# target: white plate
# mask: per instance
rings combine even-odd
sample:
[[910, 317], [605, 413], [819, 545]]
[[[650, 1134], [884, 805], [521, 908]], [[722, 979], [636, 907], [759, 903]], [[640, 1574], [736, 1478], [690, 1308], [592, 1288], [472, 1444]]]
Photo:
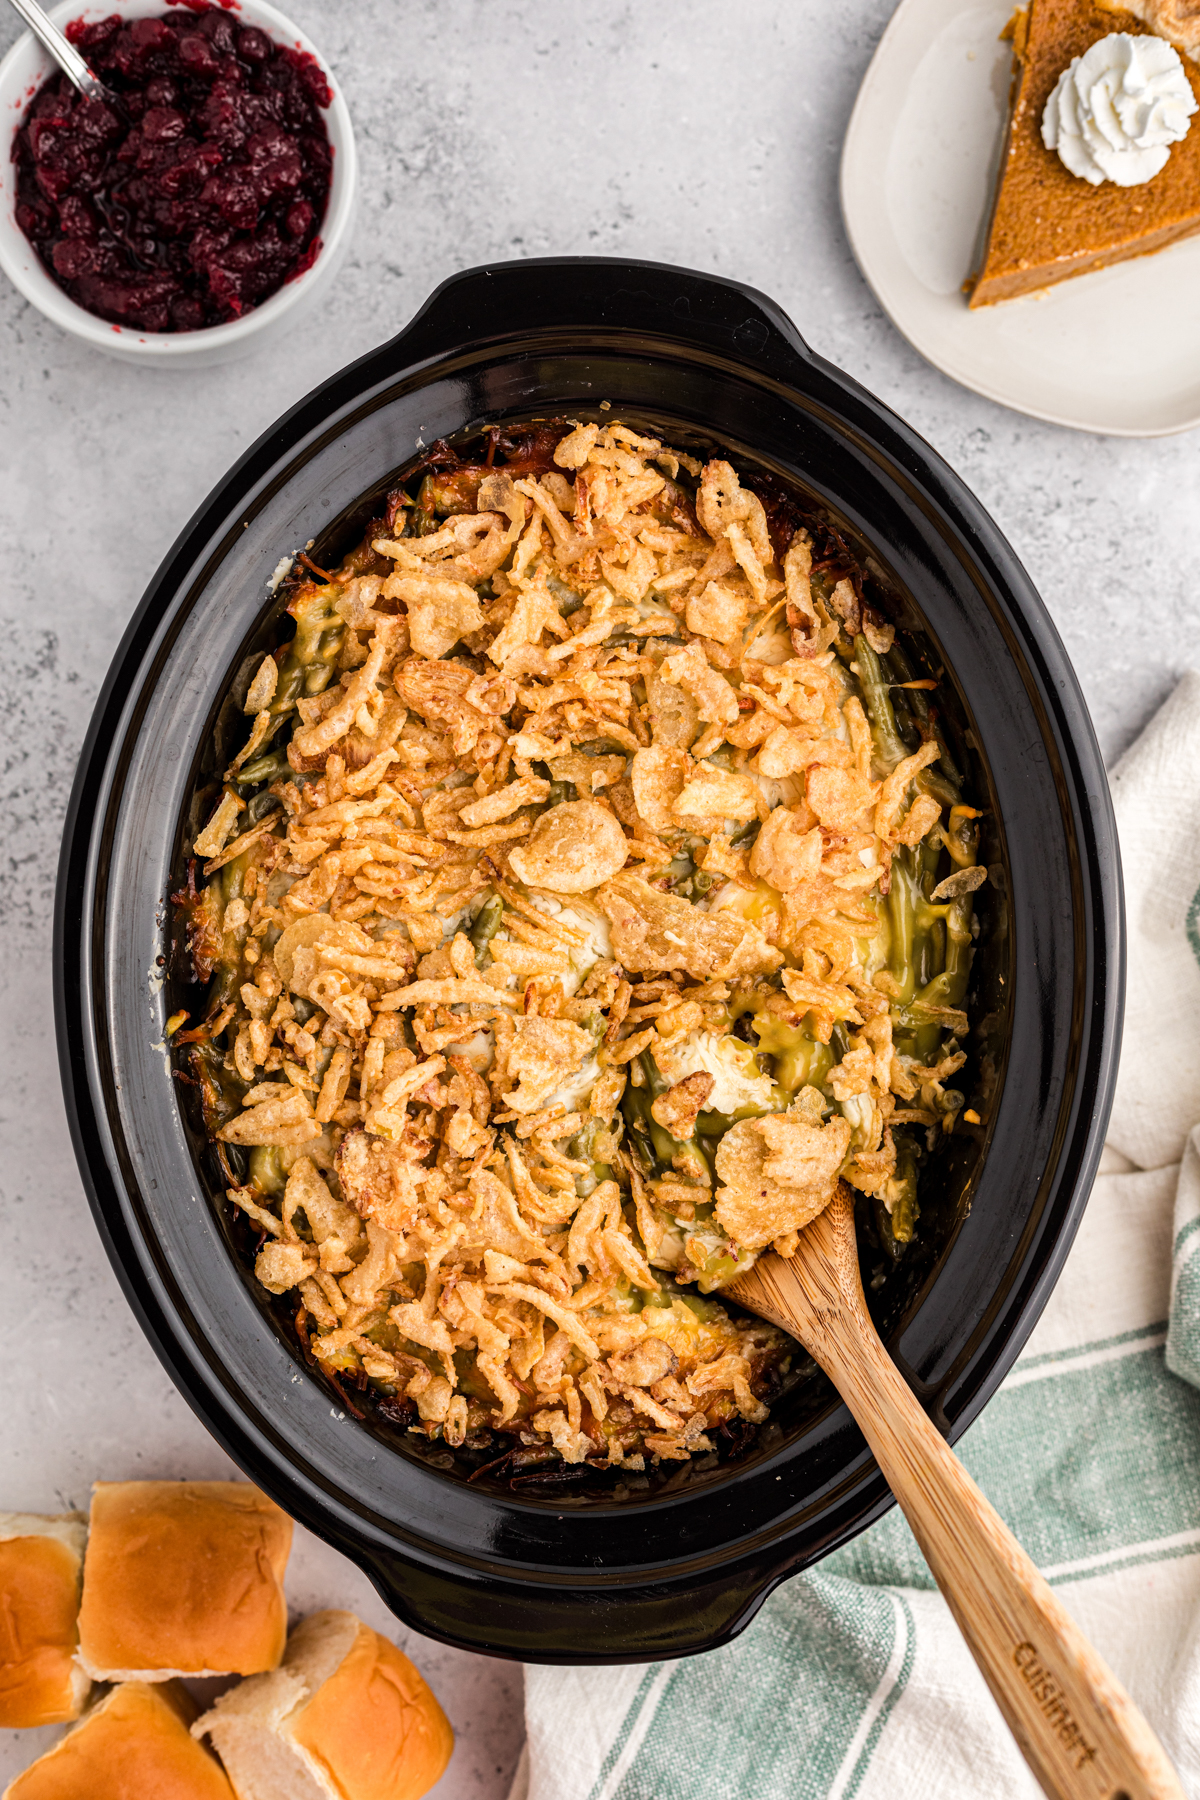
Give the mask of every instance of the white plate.
[[998, 35], [1011, 14], [1013, 0], [902, 0], [866, 73], [848, 129], [841, 163], [841, 204], [848, 237], [860, 269], [894, 323], [928, 361], [968, 388], [1031, 416], [1082, 430], [1120, 436], [1160, 436], [1200, 426], [1200, 237], [1114, 268], [1074, 279], [1038, 294], [971, 312], [960, 287], [976, 261], [1002, 147], [1012, 56]]

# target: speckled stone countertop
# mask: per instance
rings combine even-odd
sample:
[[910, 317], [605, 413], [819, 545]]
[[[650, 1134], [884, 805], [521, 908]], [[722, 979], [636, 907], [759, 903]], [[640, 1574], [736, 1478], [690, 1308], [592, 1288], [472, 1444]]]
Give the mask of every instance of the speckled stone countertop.
[[[85, 1505], [92, 1478], [227, 1475], [231, 1465], [174, 1392], [120, 1294], [94, 1232], [70, 1148], [58, 1079], [51, 1018], [50, 923], [62, 813], [93, 701], [124, 627], [156, 565], [209, 487], [278, 413], [338, 367], [394, 333], [446, 275], [487, 260], [560, 253], [642, 256], [727, 274], [762, 288], [787, 309], [811, 344], [904, 414], [969, 481], [1023, 557], [1075, 660], [1108, 759], [1128, 744], [1186, 666], [1200, 663], [1200, 434], [1143, 442], [1083, 436], [1028, 420], [962, 390], [924, 364], [887, 322], [855, 268], [841, 228], [836, 195], [840, 143], [860, 80], [891, 10], [891, 0], [854, 0], [834, 10], [805, 0], [586, 5], [579, 0], [405, 0], [286, 0], [339, 75], [354, 116], [363, 165], [353, 248], [334, 291], [286, 336], [227, 369], [165, 374], [120, 365], [66, 340], [0, 279], [0, 383], [5, 642], [0, 926], [4, 934], [2, 1230], [6, 1299], [0, 1314], [0, 1508], [51, 1510]], [[521, 1677], [517, 1667], [453, 1652], [390, 1625], [447, 1704], [459, 1745], [437, 1800], [502, 1800], [521, 1745]], [[288, 1580], [294, 1607], [348, 1604], [382, 1627], [390, 1620], [361, 1575], [302, 1533]], [[0, 1782], [8, 1780], [52, 1733], [0, 1733]], [[17, 34], [7, 11], [0, 18], [0, 52]]]

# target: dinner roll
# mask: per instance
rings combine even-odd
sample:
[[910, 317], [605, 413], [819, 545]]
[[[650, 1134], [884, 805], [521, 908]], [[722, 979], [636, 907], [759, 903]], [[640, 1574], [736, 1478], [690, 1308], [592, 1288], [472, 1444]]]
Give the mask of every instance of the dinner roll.
[[86, 1532], [82, 1514], [50, 1516], [0, 1512], [0, 1727], [27, 1728], [77, 1719], [91, 1684], [75, 1661], [81, 1568]]
[[221, 1756], [239, 1800], [418, 1800], [442, 1775], [453, 1749], [453, 1732], [436, 1699], [416, 1668], [393, 1644], [347, 1612], [330, 1610], [311, 1615], [290, 1635], [282, 1668], [228, 1690], [192, 1727], [193, 1736], [208, 1735]]
[[188, 1724], [196, 1709], [185, 1691], [178, 1683], [129, 1683], [114, 1688], [51, 1748], [8, 1786], [2, 1800], [153, 1800], [234, 1800], [229, 1783], [217, 1760], [189, 1735]]
[[171, 1677], [255, 1673], [277, 1668], [286, 1640], [286, 1606], [282, 1585], [293, 1529], [290, 1518], [261, 1492], [248, 1483], [147, 1481], [96, 1484], [93, 1493], [79, 1623], [80, 1661], [93, 1679], [162, 1681]]

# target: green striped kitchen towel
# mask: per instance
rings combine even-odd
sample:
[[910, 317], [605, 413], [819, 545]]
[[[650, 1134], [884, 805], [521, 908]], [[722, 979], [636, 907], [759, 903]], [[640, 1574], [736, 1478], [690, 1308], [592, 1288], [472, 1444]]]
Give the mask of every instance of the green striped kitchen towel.
[[[1124, 859], [1130, 942], [1129, 999], [1120, 1081], [1104, 1162], [1068, 1265], [1027, 1347], [992, 1403], [959, 1443], [963, 1460], [1159, 1732], [1192, 1800], [1200, 1798], [1200, 1135], [1188, 1135], [1200, 1119], [1200, 675], [1190, 673], [1111, 776]], [[583, 1670], [526, 1667], [527, 1741], [510, 1800], [945, 1800], [1035, 1800], [1038, 1793], [897, 1509], [850, 1545], [776, 1591], [737, 1642], [705, 1656], [653, 1665]]]

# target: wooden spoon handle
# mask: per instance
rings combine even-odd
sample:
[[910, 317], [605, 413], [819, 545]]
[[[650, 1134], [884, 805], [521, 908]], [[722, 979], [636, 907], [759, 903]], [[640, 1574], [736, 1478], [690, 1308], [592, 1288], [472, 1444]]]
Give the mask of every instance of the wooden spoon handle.
[[930, 1421], [877, 1338], [843, 1363], [837, 1383], [865, 1434], [969, 1646], [1018, 1743], [1046, 1793], [1058, 1800], [1183, 1800], [1183, 1791], [1154, 1734], [1100, 1657], [1088, 1643], [1031, 1560]]
[[887, 1353], [862, 1303], [814, 1308], [812, 1285], [790, 1264], [771, 1258], [770, 1282], [780, 1304], [804, 1329], [803, 1341], [835, 1383], [857, 1421], [913, 1530], [924, 1556], [1026, 1760], [1051, 1800], [1185, 1800], [1183, 1790], [1157, 1739], [1127, 1694], [1067, 1614], [1036, 1567], [936, 1430]]

